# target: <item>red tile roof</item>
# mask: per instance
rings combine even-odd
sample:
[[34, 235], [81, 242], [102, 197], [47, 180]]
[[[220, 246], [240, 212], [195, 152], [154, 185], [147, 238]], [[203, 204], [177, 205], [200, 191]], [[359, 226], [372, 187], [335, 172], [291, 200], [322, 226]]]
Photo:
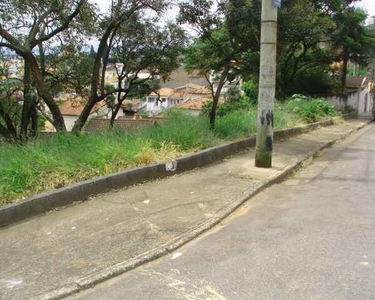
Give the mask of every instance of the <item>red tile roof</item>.
[[[58, 100], [63, 101], [59, 106], [62, 115], [79, 116], [81, 113], [86, 103], [82, 98], [68, 95], [61, 96]], [[95, 112], [106, 105], [107, 104], [103, 101], [99, 101], [94, 107], [91, 112], [91, 114]]]
[[[194, 110], [202, 110], [203, 106], [209, 101], [212, 101], [212, 98], [208, 97], [201, 97], [203, 98], [191, 99], [187, 100], [175, 106], [176, 108]], [[224, 99], [221, 98], [219, 101], [219, 105], [220, 104], [224, 103]]]

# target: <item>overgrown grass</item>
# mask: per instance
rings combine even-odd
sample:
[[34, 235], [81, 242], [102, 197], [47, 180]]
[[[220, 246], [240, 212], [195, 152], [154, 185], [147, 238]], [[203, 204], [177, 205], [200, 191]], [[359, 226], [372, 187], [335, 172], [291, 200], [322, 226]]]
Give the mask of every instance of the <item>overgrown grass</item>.
[[[36, 140], [22, 146], [9, 144], [0, 146], [0, 205], [12, 202], [44, 191], [53, 189], [98, 176], [117, 172], [124, 169], [157, 161], [168, 161], [175, 157], [225, 142], [248, 136], [256, 132], [256, 109], [248, 111], [237, 111], [217, 119], [216, 127], [214, 131], [209, 130], [208, 118], [196, 118], [180, 111], [170, 111], [169, 120], [159, 126], [155, 126], [131, 133], [118, 130], [113, 130], [97, 134], [84, 134], [77, 136], [70, 134], [57, 134], [50, 138]], [[287, 128], [306, 123], [306, 119], [294, 112], [286, 109], [282, 106], [277, 106], [275, 113], [275, 129]]]

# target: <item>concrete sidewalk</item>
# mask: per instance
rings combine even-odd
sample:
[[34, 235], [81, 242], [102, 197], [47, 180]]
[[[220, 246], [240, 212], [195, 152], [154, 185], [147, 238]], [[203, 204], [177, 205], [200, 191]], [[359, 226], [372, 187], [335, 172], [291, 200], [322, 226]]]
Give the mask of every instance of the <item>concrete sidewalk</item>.
[[[270, 178], [292, 166], [308, 155], [317, 151], [328, 142], [339, 139], [365, 124], [368, 120], [358, 120], [324, 128], [283, 141], [275, 145], [274, 168], [266, 170], [253, 168], [253, 150], [240, 154], [217, 164], [191, 172], [96, 197], [86, 202], [68, 207], [24, 222], [5, 229], [0, 230], [0, 299], [54, 299], [90, 286], [96, 277], [100, 281], [104, 274], [111, 275], [107, 270], [112, 269], [147, 252], [155, 256], [155, 250], [166, 244], [179, 243], [181, 235], [205, 223], [230, 204], [262, 186]], [[160, 254], [166, 254], [164, 247]]]

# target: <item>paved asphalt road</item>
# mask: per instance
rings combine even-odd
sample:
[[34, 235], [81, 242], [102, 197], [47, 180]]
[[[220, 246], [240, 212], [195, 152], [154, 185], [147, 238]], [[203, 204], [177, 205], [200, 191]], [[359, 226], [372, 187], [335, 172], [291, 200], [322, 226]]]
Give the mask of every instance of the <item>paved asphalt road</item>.
[[325, 153], [312, 164], [283, 183], [272, 187], [251, 200], [234, 215], [206, 235], [182, 248], [172, 255], [146, 265], [75, 296], [69, 299], [106, 300], [149, 300], [174, 299], [178, 300], [287, 299], [357, 299], [362, 300], [375, 298], [375, 126], [371, 125]]

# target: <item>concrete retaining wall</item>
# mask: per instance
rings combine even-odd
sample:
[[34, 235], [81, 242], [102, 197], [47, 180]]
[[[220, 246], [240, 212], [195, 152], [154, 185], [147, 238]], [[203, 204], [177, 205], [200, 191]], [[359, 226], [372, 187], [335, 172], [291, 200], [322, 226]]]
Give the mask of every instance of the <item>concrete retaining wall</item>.
[[[176, 159], [169, 164], [159, 163], [131, 169], [111, 175], [99, 177], [70, 186], [48, 192], [8, 205], [0, 207], [0, 227], [5, 227], [15, 223], [40, 214], [45, 213], [56, 208], [66, 206], [79, 201], [84, 201], [88, 199], [92, 196], [152, 180], [159, 179], [209, 165], [232, 155], [256, 146], [256, 137], [254, 136], [242, 140], [210, 148], [185, 156]], [[325, 121], [285, 130], [277, 131], [274, 134], [274, 141], [281, 140], [313, 130], [321, 126], [328, 126], [333, 124], [332, 120]]]

